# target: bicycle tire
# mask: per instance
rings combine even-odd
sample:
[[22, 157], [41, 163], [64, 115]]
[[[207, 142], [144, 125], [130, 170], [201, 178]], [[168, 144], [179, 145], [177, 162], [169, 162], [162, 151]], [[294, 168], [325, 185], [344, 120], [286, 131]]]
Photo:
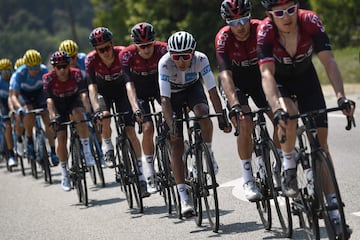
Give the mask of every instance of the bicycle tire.
[[[127, 174], [129, 178], [129, 192], [131, 197], [130, 198], [135, 200], [136, 205], [136, 209], [137, 207], [139, 213], [143, 213], [143, 200], [142, 202], [140, 183], [139, 179], [140, 173], [137, 166], [137, 158], [135, 153], [129, 140], [125, 138], [124, 144], [123, 144], [121, 149], [124, 162], [128, 162], [130, 168], [126, 170], [130, 170], [127, 173]], [[134, 208], [134, 205], [131, 207]]]
[[[202, 217], [202, 210], [200, 205], [200, 210], [199, 207], [198, 201], [197, 186], [197, 181], [198, 176], [197, 172], [194, 171], [195, 155], [191, 153], [192, 149], [190, 147], [188, 140], [184, 140], [184, 151], [183, 155], [184, 169], [185, 178], [186, 190], [189, 196], [189, 200], [192, 201], [193, 207], [194, 207], [195, 215], [196, 216], [195, 221], [197, 225], [201, 225]], [[178, 207], [178, 218], [181, 219], [183, 218], [181, 211], [181, 204], [179, 204]], [[201, 214], [201, 216], [198, 215]], [[179, 197], [179, 192], [178, 195]]]
[[217, 233], [219, 229], [219, 207], [217, 191], [218, 184], [215, 176], [211, 154], [206, 144], [202, 142], [201, 147], [202, 158], [203, 156], [201, 163], [202, 167], [200, 172], [201, 174], [200, 189], [201, 197], [203, 198], [203, 202], [205, 207], [209, 222], [213, 232]]
[[95, 185], [97, 184], [96, 171], [99, 178], [100, 184], [103, 187], [105, 187], [105, 179], [100, 157], [103, 154], [98, 151], [102, 151], [96, 135], [94, 135], [90, 130], [89, 132], [90, 134], [89, 139], [90, 137], [91, 150], [95, 160], [95, 164], [93, 176], [95, 181], [93, 181]]
[[80, 140], [76, 137], [72, 145], [72, 149], [71, 153], [73, 165], [72, 166], [72, 173], [73, 171], [72, 177], [75, 189], [76, 188], [77, 193], [79, 202], [85, 205], [86, 206], [88, 206], [88, 196], [86, 178], [86, 173], [84, 161], [84, 157], [81, 151], [82, 151]]
[[27, 159], [30, 161], [32, 176], [36, 179], [38, 179], [37, 166], [36, 159]]
[[46, 137], [44, 132], [42, 131], [38, 134], [40, 134], [40, 139], [38, 139], [42, 142], [38, 143], [38, 150], [39, 158], [43, 160], [41, 160], [42, 164], [44, 173], [44, 179], [46, 183], [52, 184], [52, 179], [50, 165], [49, 160], [49, 156], [47, 151], [45, 137]]
[[163, 147], [158, 144], [157, 143], [155, 147], [154, 164], [155, 174], [156, 178], [155, 181], [157, 182], [159, 190], [160, 195], [163, 197], [164, 202], [167, 209], [168, 214], [171, 214], [172, 209], [171, 206], [171, 198], [168, 186], [168, 177], [165, 171], [165, 169], [164, 162], [165, 164], [164, 156], [163, 151], [164, 153]]
[[[348, 233], [343, 206], [344, 206], [341, 196], [338, 184], [336, 178], [334, 169], [332, 163], [323, 150], [319, 150], [314, 153], [316, 156], [313, 162], [315, 166], [314, 171], [314, 176], [315, 192], [320, 204], [321, 208], [321, 214], [324, 220], [328, 235], [329, 239], [340, 239], [345, 240], [350, 238], [350, 233]], [[328, 186], [333, 189], [337, 204], [331, 204], [327, 203], [326, 197], [327, 193]], [[328, 211], [332, 211], [330, 210], [338, 211], [338, 223], [337, 227], [332, 224], [332, 220], [330, 215]], [[318, 176], [318, 174], [322, 176], [321, 180]], [[321, 181], [325, 179], [325, 181]]]
[[298, 161], [297, 174], [297, 178], [299, 189], [299, 196], [293, 200], [292, 205], [293, 213], [298, 216], [300, 226], [303, 230], [304, 235], [304, 239], [309, 240], [320, 239], [320, 233], [318, 215], [319, 207], [317, 202], [313, 195], [309, 195], [307, 188], [307, 180], [304, 173], [305, 164], [310, 165], [307, 168], [311, 165], [310, 157], [311, 151], [310, 145], [307, 138], [306, 131], [304, 126], [300, 126], [297, 130], [296, 154], [297, 154], [296, 158], [299, 162]]
[[288, 197], [282, 194], [281, 188], [275, 188], [274, 183], [273, 177], [276, 173], [272, 170], [274, 165], [281, 166], [281, 160], [278, 152], [276, 147], [271, 139], [268, 139], [266, 142], [264, 151], [263, 155], [266, 160], [264, 161], [266, 169], [267, 175], [267, 182], [270, 192], [270, 194], [274, 203], [278, 218], [284, 237], [290, 238], [292, 235], [292, 219], [290, 202]]
[[116, 168], [115, 166], [116, 172], [116, 181], [119, 182], [121, 190], [125, 195], [125, 197], [128, 203], [129, 208], [132, 208], [133, 206], [131, 195], [129, 185], [129, 179], [127, 175], [128, 170], [130, 167], [128, 166], [128, 162], [124, 162], [122, 155], [121, 147], [117, 139], [116, 150], [116, 158], [118, 161]]
[[26, 174], [24, 164], [23, 157], [22, 157], [17, 154], [15, 154], [15, 156], [17, 159], [18, 163], [20, 163], [21, 171], [21, 172], [24, 177]]

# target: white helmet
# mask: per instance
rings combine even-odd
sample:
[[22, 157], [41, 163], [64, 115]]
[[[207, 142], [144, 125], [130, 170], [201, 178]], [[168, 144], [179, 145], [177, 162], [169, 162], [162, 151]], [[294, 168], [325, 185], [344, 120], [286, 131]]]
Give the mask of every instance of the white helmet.
[[190, 50], [194, 51], [196, 46], [196, 42], [194, 38], [190, 33], [184, 31], [180, 31], [171, 35], [168, 40], [168, 51], [175, 52], [182, 52]]

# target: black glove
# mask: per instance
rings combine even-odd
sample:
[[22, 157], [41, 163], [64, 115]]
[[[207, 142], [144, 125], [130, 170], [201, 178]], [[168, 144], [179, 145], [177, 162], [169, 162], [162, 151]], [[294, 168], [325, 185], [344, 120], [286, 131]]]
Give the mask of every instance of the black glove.
[[234, 117], [241, 112], [241, 108], [240, 104], [235, 104], [237, 105], [232, 106], [229, 112], [229, 118], [230, 120], [233, 116]]
[[50, 121], [50, 126], [56, 133], [58, 131], [59, 127], [60, 124], [58, 119], [57, 118]]
[[337, 101], [339, 108], [343, 109], [347, 111], [350, 111], [351, 107], [352, 104], [355, 108], [355, 102], [351, 100], [346, 98], [347, 97], [342, 97], [337, 100]]
[[222, 116], [218, 116], [218, 121], [219, 129], [221, 130], [225, 130], [223, 129], [227, 128], [231, 129], [231, 125], [226, 115], [226, 109], [223, 109], [223, 113]]
[[289, 114], [286, 112], [281, 108], [280, 108], [278, 109], [274, 112], [274, 118], [273, 118], [275, 126], [277, 126], [280, 120], [283, 120], [285, 123], [289, 117]]
[[97, 120], [102, 119], [102, 112], [99, 108], [98, 111], [97, 109], [93, 115], [92, 119], [96, 122]]

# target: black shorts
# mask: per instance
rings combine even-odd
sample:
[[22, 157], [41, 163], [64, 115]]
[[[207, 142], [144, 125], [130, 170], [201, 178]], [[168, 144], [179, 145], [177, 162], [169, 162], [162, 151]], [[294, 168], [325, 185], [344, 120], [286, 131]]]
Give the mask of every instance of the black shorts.
[[46, 98], [42, 88], [41, 89], [33, 92], [30, 92], [20, 91], [19, 98], [20, 104], [23, 106], [27, 105], [31, 105], [33, 109], [40, 108], [42, 108], [47, 109]]
[[[292, 96], [296, 96], [298, 108], [300, 113], [304, 113], [315, 110], [326, 108], [326, 104], [324, 96], [322, 91], [320, 82], [317, 75], [314, 67], [309, 67], [301, 76], [291, 77], [286, 77], [276, 76], [277, 85], [281, 95], [283, 97], [291, 98]], [[327, 128], [328, 124], [327, 113], [317, 117], [316, 120], [317, 127], [322, 127]]]
[[112, 109], [112, 104], [114, 103], [116, 112], [129, 112], [129, 114], [125, 115], [124, 118], [124, 122], [126, 126], [135, 126], [135, 120], [133, 116], [133, 112], [127, 96], [126, 94], [119, 94], [119, 97], [115, 98], [108, 97], [98, 94], [99, 95], [98, 97], [101, 108], [104, 112], [104, 110], [110, 111], [111, 107]]
[[[75, 95], [75, 96], [59, 98], [53, 98], [54, 103], [57, 115], [57, 118], [60, 123], [69, 121], [70, 120], [70, 116], [75, 108], [83, 107], [82, 101], [80, 95]], [[60, 125], [59, 130], [65, 130], [67, 126], [61, 126]]]
[[[171, 103], [173, 110], [176, 115], [177, 118], [182, 118], [183, 114], [182, 110], [184, 105], [188, 106], [192, 111], [194, 107], [194, 106], [198, 104], [204, 104], [208, 105], [207, 97], [206, 97], [203, 86], [200, 80], [198, 80], [193, 84], [189, 86], [184, 90], [180, 92], [171, 94]], [[183, 124], [177, 124], [177, 127], [176, 132], [181, 134], [182, 136], [183, 130]]]

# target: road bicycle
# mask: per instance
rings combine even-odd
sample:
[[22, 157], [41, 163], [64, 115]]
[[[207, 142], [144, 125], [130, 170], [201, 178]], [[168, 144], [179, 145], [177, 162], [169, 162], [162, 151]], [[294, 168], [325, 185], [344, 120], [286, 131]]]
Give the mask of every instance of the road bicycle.
[[121, 190], [123, 191], [127, 200], [129, 208], [132, 209], [136, 208], [139, 213], [143, 213], [143, 202], [141, 194], [141, 190], [139, 178], [140, 174], [137, 163], [137, 158], [135, 152], [131, 143], [126, 133], [125, 128], [125, 121], [124, 119], [126, 115], [131, 114], [128, 112], [117, 112], [113, 102], [111, 109], [112, 113], [104, 118], [113, 118], [115, 123], [115, 128], [117, 133], [116, 140], [116, 152], [115, 150], [116, 165], [112, 167], [115, 169], [115, 176], [116, 182], [120, 183]]
[[171, 167], [170, 154], [170, 145], [168, 137], [168, 128], [164, 120], [162, 111], [156, 112], [154, 101], [152, 97], [149, 101], [151, 105], [151, 109], [152, 113], [148, 114], [144, 114], [144, 117], [148, 116], [152, 116], [154, 119], [156, 132], [155, 141], [154, 165], [155, 173], [155, 179], [150, 179], [156, 182], [159, 189], [160, 193], [163, 197], [165, 204], [167, 208], [168, 214], [171, 214], [174, 210], [178, 216], [179, 214], [179, 207], [180, 201], [176, 186], [175, 180], [172, 171]]
[[[185, 182], [187, 191], [188, 191], [190, 200], [192, 200], [195, 212], [195, 221], [198, 226], [202, 226], [203, 214], [203, 207], [204, 205], [210, 226], [213, 232], [218, 232], [219, 226], [219, 206], [217, 192], [217, 188], [219, 185], [216, 180], [211, 153], [207, 146], [203, 141], [201, 134], [200, 123], [198, 122], [202, 119], [223, 116], [223, 114], [211, 114], [203, 116], [196, 116], [190, 117], [185, 105], [183, 108], [183, 118], [174, 118], [173, 122], [176, 124], [185, 122], [188, 137], [184, 142], [184, 153], [183, 158], [185, 169]], [[181, 204], [179, 204], [179, 215], [181, 219]], [[177, 129], [175, 125], [173, 129]]]
[[[322, 109], [292, 116], [289, 119], [302, 119], [303, 125], [298, 125], [297, 131], [296, 158], [298, 163], [297, 172], [297, 179], [299, 187], [299, 193], [297, 197], [293, 199], [292, 206], [294, 215], [298, 216], [299, 220], [300, 226], [304, 231], [304, 237], [307, 239], [320, 239], [319, 221], [323, 219], [325, 223], [327, 235], [328, 239], [338, 239], [345, 240], [350, 238], [351, 231], [346, 222], [344, 211], [344, 204], [342, 200], [332, 161], [321, 146], [318, 140], [316, 121], [317, 117], [327, 113], [342, 110], [342, 108], [336, 107], [334, 108]], [[348, 118], [346, 129], [350, 130], [355, 124], [354, 118]], [[330, 211], [337, 211], [338, 216], [335, 220], [331, 218]], [[334, 193], [330, 201], [328, 194], [330, 189]]]
[[6, 129], [5, 122], [11, 119], [7, 116], [4, 116], [0, 115], [0, 157], [1, 161], [5, 161], [6, 163], [6, 167], [9, 172], [11, 172], [13, 171], [13, 167], [10, 167], [8, 163], [9, 156], [8, 147], [6, 142], [5, 133]]
[[[273, 225], [272, 214], [272, 206], [275, 206], [277, 215], [283, 235], [288, 238], [292, 236], [292, 221], [291, 208], [289, 198], [283, 195], [282, 193], [280, 181], [280, 175], [282, 163], [279, 153], [271, 137], [270, 137], [266, 122], [265, 114], [271, 110], [268, 108], [260, 108], [254, 111], [243, 113], [244, 117], [248, 115], [252, 117], [253, 121], [252, 139], [253, 145], [253, 153], [254, 157], [252, 163], [252, 168], [255, 174], [255, 181], [262, 195], [261, 199], [255, 201], [258, 212], [263, 225], [266, 230], [271, 230]], [[237, 126], [239, 126], [240, 120], [239, 115], [235, 114]], [[240, 132], [239, 127], [235, 130], [235, 136], [239, 136]]]
[[90, 175], [91, 178], [94, 185], [96, 185], [98, 181], [98, 177], [99, 179], [101, 187], [105, 187], [105, 179], [102, 165], [103, 166], [105, 162], [104, 157], [104, 155], [102, 151], [101, 145], [98, 138], [97, 134], [97, 130], [92, 121], [86, 117], [87, 121], [86, 122], [88, 128], [90, 145], [92, 153], [94, 157], [95, 162], [95, 166], [89, 167]]
[[58, 125], [61, 126], [70, 126], [70, 149], [69, 154], [71, 157], [71, 164], [69, 170], [69, 174], [71, 181], [72, 189], [76, 189], [77, 194], [79, 202], [88, 207], [88, 194], [86, 174], [89, 170], [86, 164], [85, 158], [82, 147], [81, 141], [76, 129], [76, 125], [83, 123], [90, 120], [84, 120], [74, 121], [70, 120], [72, 121], [63, 122]]
[[36, 157], [36, 161], [32, 161], [32, 168], [34, 172], [33, 174], [37, 176], [36, 162], [38, 162], [42, 169], [45, 182], [52, 184], [52, 178], [50, 166], [48, 149], [47, 145], [48, 143], [47, 136], [44, 129], [43, 128], [42, 124], [41, 115], [44, 111], [43, 107], [42, 108], [34, 109], [28, 111], [27, 110], [25, 114], [31, 114], [35, 115], [35, 137], [34, 148]]

